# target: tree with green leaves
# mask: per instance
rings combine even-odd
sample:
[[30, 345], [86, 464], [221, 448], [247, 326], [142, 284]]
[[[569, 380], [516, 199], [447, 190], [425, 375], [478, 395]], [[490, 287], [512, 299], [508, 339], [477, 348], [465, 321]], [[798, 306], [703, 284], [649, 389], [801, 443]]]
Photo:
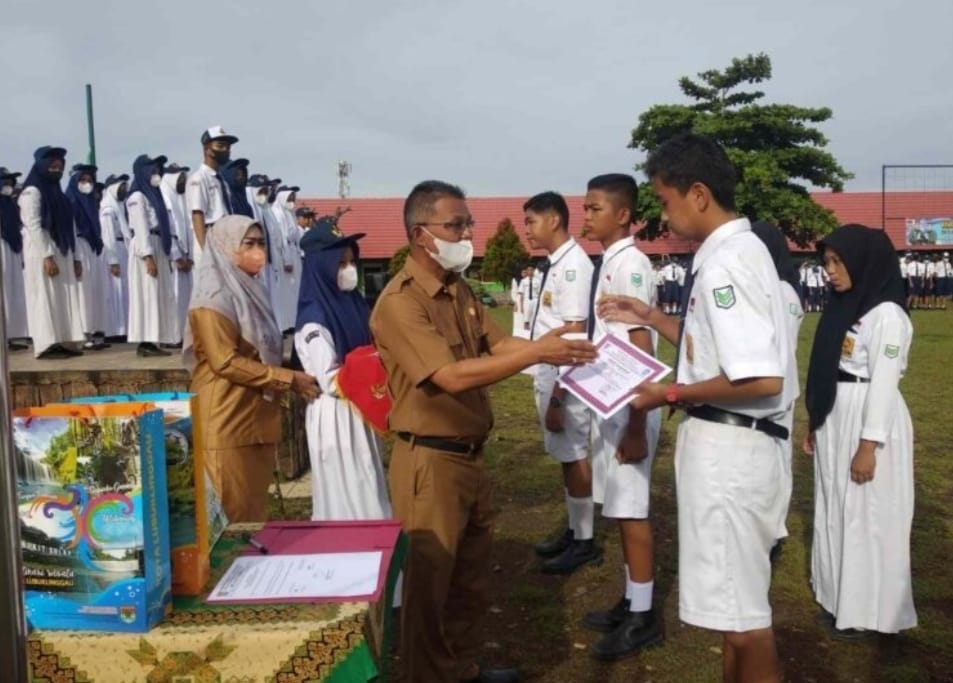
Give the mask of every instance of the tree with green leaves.
[[410, 245], [405, 245], [398, 250], [390, 259], [388, 267], [388, 272], [390, 277], [394, 277], [403, 267], [410, 252]]
[[[843, 191], [844, 182], [854, 176], [842, 168], [825, 148], [829, 141], [815, 126], [830, 119], [833, 113], [828, 107], [810, 108], [786, 104], [763, 104], [764, 92], [744, 87], [768, 81], [772, 75], [771, 59], [764, 53], [734, 59], [724, 71], [710, 70], [699, 73], [697, 81], [685, 76], [679, 80], [679, 88], [693, 103], [656, 105], [641, 114], [628, 146], [649, 153], [678, 133], [689, 131], [710, 137], [721, 144], [738, 170], [737, 211], [753, 220], [762, 219], [778, 225], [797, 244], [804, 246], [835, 228], [837, 223], [834, 213], [811, 200], [809, 187]], [[668, 232], [660, 220], [660, 207], [646, 182], [640, 189], [640, 214], [645, 223], [638, 236], [652, 240]]]
[[488, 240], [482, 266], [482, 276], [484, 281], [493, 281], [506, 284], [529, 258], [529, 255], [519, 238], [514, 225], [509, 218], [503, 218], [498, 225], [495, 234]]

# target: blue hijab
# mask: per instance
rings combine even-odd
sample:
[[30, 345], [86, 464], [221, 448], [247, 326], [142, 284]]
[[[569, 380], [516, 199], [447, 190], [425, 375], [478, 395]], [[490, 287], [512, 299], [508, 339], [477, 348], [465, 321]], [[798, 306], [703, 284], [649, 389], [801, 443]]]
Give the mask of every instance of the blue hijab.
[[[13, 253], [20, 254], [23, 246], [21, 228], [22, 227], [20, 213], [16, 201], [13, 197], [0, 194], [0, 236], [9, 246]], [[5, 167], [0, 167], [0, 182], [13, 181], [21, 174], [9, 172]]]
[[39, 190], [41, 197], [41, 225], [50, 235], [55, 245], [64, 256], [75, 250], [74, 217], [69, 201], [63, 192], [59, 181], [50, 179], [47, 173], [55, 160], [64, 161], [64, 172], [66, 149], [45, 146], [37, 149], [34, 154], [35, 162], [24, 183], [24, 188], [35, 187]]
[[321, 231], [321, 227], [315, 227], [302, 238], [301, 247], [305, 252], [299, 296], [296, 328], [299, 332], [307, 323], [315, 323], [330, 330], [338, 357], [342, 361], [352, 349], [372, 343], [369, 325], [370, 310], [363, 296], [358, 290], [343, 293], [337, 286], [337, 275], [343, 251], [348, 247], [352, 247], [356, 266], [359, 258], [358, 237], [341, 237], [340, 233], [331, 241], [322, 240], [316, 231]]
[[[227, 186], [233, 214], [243, 215], [251, 218], [255, 218], [253, 210], [247, 199], [245, 190], [247, 183], [247, 167], [249, 163], [247, 159], [235, 159], [225, 165], [222, 173], [224, 181]], [[244, 171], [245, 177], [244, 182], [239, 179], [239, 171]]]
[[128, 193], [129, 197], [136, 192], [141, 192], [151, 204], [156, 214], [158, 221], [163, 252], [168, 256], [171, 252], [172, 240], [172, 234], [168, 211], [159, 188], [151, 186], [151, 178], [153, 174], [162, 174], [166, 159], [163, 155], [153, 159], [144, 154], [136, 158], [133, 167], [133, 179]]
[[86, 173], [92, 174], [95, 185], [95, 179], [96, 167], [92, 166], [83, 165], [74, 167], [74, 172], [70, 178], [66, 193], [72, 207], [76, 225], [76, 234], [86, 240], [98, 256], [102, 253], [104, 244], [101, 236], [102, 232], [99, 217], [98, 205], [94, 193], [86, 194], [81, 193], [78, 188], [80, 176]]

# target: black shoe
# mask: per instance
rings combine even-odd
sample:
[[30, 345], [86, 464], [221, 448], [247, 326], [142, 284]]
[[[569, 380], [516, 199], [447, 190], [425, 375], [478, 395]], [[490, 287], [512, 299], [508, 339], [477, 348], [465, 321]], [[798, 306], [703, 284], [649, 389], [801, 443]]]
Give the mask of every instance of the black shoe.
[[141, 357], [166, 357], [171, 355], [171, 353], [161, 349], [153, 343], [140, 343], [137, 348], [137, 355]]
[[518, 670], [510, 668], [498, 669], [485, 669], [481, 668], [479, 674], [475, 678], [469, 679], [463, 683], [516, 683], [522, 679]]
[[615, 661], [635, 654], [645, 648], [658, 644], [663, 640], [663, 635], [660, 620], [653, 610], [643, 612], [629, 612], [621, 623], [616, 629], [596, 643], [591, 652], [593, 658], [603, 661]]
[[535, 551], [538, 556], [546, 558], [554, 557], [561, 554], [569, 547], [573, 540], [573, 533], [571, 529], [567, 528], [558, 536], [549, 540], [543, 541], [535, 546]]
[[590, 612], [585, 615], [583, 622], [584, 626], [595, 631], [605, 633], [610, 633], [616, 629], [625, 619], [629, 612], [630, 601], [624, 596], [607, 611], [597, 612]]
[[175, 343], [167, 343], [159, 344], [160, 348], [165, 349], [180, 350], [182, 347], [182, 342]]
[[71, 358], [75, 355], [60, 344], [53, 344], [37, 356], [38, 359], [64, 359]]
[[61, 347], [70, 357], [78, 357], [84, 355], [84, 353], [82, 350], [74, 349], [66, 346], [60, 345], [56, 345]]
[[560, 555], [543, 563], [541, 569], [543, 574], [571, 574], [580, 568], [588, 564], [601, 564], [602, 556], [601, 551], [596, 547], [593, 539], [581, 541], [573, 541], [567, 549]]
[[9, 351], [23, 351], [28, 349], [30, 345], [20, 342], [8, 341], [7, 347]]
[[869, 630], [852, 628], [840, 629], [832, 626], [831, 637], [836, 640], [847, 641], [859, 641], [871, 639], [876, 637], [877, 632]]

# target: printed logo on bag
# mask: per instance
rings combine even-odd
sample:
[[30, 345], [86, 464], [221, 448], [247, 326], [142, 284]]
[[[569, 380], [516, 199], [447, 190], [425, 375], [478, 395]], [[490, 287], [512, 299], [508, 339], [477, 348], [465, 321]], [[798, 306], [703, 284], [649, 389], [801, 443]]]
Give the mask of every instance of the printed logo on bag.
[[734, 306], [736, 302], [736, 296], [732, 285], [727, 285], [727, 286], [713, 289], [713, 293], [715, 302], [718, 308], [728, 309]]
[[574, 270], [568, 270], [567, 272], [566, 270], [565, 278], [567, 282], [571, 282], [575, 281], [576, 277], [576, 271]]
[[135, 606], [119, 606], [119, 617], [122, 622], [128, 624], [135, 622], [136, 618], [136, 610]]
[[889, 344], [885, 345], [884, 354], [887, 358], [894, 359], [898, 357], [900, 349], [899, 345], [892, 345]]
[[637, 286], [641, 286], [643, 281], [642, 275], [638, 273], [633, 273], [631, 276], [631, 281], [633, 285]]
[[845, 336], [842, 346], [842, 357], [852, 357], [854, 349], [855, 343], [855, 339], [849, 336]]

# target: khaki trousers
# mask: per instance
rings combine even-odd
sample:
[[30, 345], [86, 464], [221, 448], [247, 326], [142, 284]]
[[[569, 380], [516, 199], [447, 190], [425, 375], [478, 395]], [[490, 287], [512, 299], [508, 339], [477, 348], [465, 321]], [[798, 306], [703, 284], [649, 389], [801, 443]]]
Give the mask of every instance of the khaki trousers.
[[272, 481], [276, 464], [276, 444], [220, 449], [207, 449], [206, 454], [206, 467], [219, 498], [230, 523], [247, 522], [262, 522], [267, 521], [268, 488]]
[[389, 471], [389, 480], [394, 511], [409, 537], [409, 550], [406, 563], [402, 613], [401, 656], [407, 681], [415, 683], [457, 683], [465, 671], [475, 663], [481, 642], [477, 629], [488, 605], [489, 567], [492, 526], [491, 491], [482, 456], [469, 458], [417, 446], [398, 440], [394, 446]]

